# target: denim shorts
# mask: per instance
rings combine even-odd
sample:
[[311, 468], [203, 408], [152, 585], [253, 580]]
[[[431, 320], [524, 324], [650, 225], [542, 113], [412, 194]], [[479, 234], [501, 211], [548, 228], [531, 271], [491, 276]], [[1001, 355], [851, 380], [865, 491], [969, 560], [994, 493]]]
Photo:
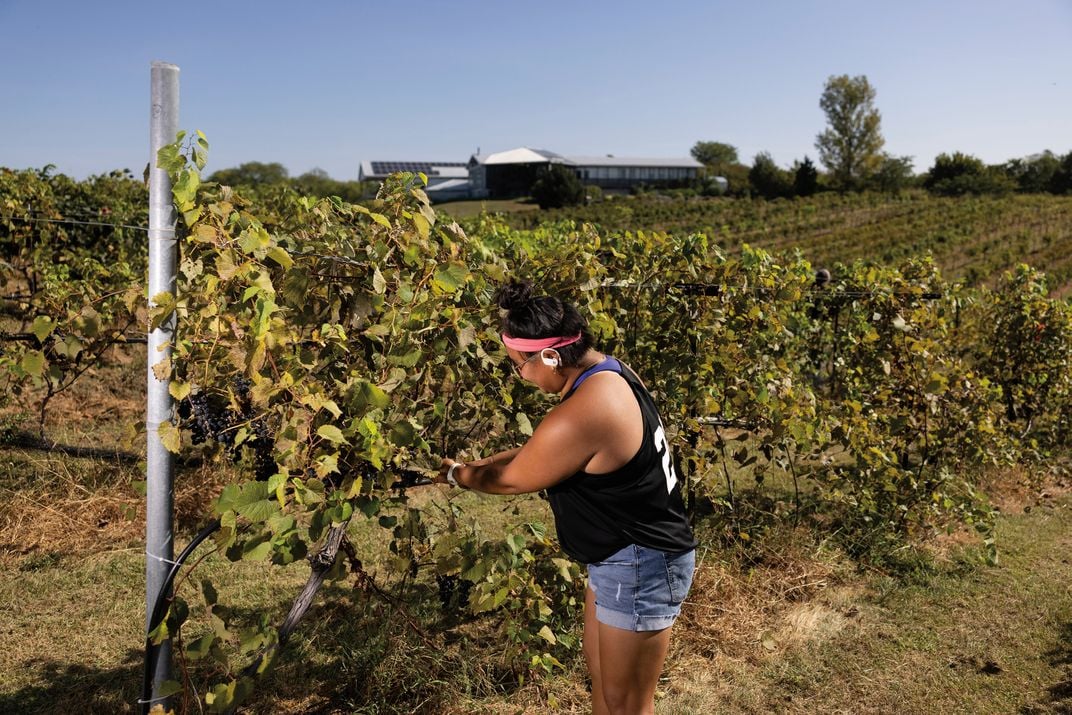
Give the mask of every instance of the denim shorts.
[[691, 586], [695, 564], [695, 550], [677, 554], [671, 554], [633, 544], [624, 548], [602, 561], [588, 565], [589, 588], [595, 593], [596, 619], [601, 623], [629, 631], [657, 631], [670, 627], [679, 614], [681, 605]]

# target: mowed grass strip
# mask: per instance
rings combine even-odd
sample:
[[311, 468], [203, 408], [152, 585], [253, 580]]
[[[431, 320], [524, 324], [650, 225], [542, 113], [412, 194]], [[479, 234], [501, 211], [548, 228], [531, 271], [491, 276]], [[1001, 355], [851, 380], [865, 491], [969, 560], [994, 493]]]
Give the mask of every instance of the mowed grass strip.
[[668, 698], [663, 713], [681, 713], [706, 711], [753, 713], [1072, 713], [1072, 498], [1046, 499], [1029, 512], [999, 517], [998, 532], [1002, 555], [1000, 567], [983, 566], [974, 547], [958, 550], [950, 560], [935, 561], [906, 552], [902, 571], [895, 573], [867, 572], [817, 594], [815, 598], [783, 611], [782, 626], [759, 634], [755, 649], [745, 657], [727, 658], [707, 670], [695, 669], [697, 685], [684, 684], [680, 698]]

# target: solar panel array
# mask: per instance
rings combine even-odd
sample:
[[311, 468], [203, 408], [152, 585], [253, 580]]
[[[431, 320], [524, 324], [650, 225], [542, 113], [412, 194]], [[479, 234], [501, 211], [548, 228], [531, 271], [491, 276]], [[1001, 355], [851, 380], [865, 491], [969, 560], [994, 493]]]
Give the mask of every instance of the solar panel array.
[[406, 172], [432, 174], [432, 167], [467, 167], [467, 162], [422, 162], [400, 161], [371, 161], [371, 166], [372, 170], [375, 175], [385, 175], [397, 172]]

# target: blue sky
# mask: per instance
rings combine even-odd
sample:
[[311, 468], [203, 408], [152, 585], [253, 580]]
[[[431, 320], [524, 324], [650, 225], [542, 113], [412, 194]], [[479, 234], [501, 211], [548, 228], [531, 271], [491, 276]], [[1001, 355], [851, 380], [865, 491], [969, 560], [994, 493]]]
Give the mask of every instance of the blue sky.
[[926, 170], [940, 152], [964, 151], [993, 163], [1050, 149], [1062, 155], [1072, 149], [1072, 0], [911, 0], [657, 1], [552, 0], [287, 2], [230, 0], [185, 3], [42, 0], [0, 0], [0, 167], [25, 168], [50, 164], [77, 178], [118, 168], [141, 171], [148, 159], [150, 61], [169, 61], [181, 67], [181, 127], [205, 131], [212, 146], [208, 171], [255, 160], [282, 162], [294, 176], [318, 166], [339, 179], [355, 179], [361, 159], [465, 161], [478, 147], [486, 153], [528, 145], [568, 154], [665, 157], [686, 156], [697, 139], [736, 145], [743, 162], [766, 150], [784, 167], [806, 155], [817, 158], [814, 141], [826, 122], [817, 102], [829, 75], [866, 75], [876, 89], [887, 152], [914, 157], [916, 171]]

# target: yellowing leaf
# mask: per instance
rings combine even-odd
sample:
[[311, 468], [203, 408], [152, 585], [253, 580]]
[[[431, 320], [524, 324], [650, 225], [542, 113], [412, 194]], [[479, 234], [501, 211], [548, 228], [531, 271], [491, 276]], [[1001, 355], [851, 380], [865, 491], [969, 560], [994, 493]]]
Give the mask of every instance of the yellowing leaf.
[[241, 234], [238, 244], [242, 251], [248, 254], [253, 254], [256, 250], [266, 248], [270, 245], [271, 241], [270, 237], [265, 229], [260, 226], [252, 226]]
[[347, 500], [357, 496], [361, 493], [361, 489], [363, 485], [363, 480], [361, 476], [357, 476], [353, 481], [347, 494]]
[[36, 351], [29, 351], [25, 354], [19, 364], [27, 374], [33, 377], [40, 377], [43, 373], [46, 362], [43, 352], [34, 350]]
[[172, 373], [172, 367], [171, 360], [165, 357], [152, 366], [152, 371], [157, 380], [164, 381], [168, 380]]
[[533, 433], [533, 428], [529, 419], [526, 414], [518, 412], [515, 417], [515, 420], [521, 433], [527, 436], [531, 436]]
[[198, 224], [189, 237], [191, 241], [202, 243], [210, 243], [214, 242], [217, 236], [217, 230], [214, 226], [207, 224]]
[[434, 286], [444, 293], [451, 293], [457, 290], [460, 286], [464, 284], [469, 274], [468, 268], [464, 264], [453, 262], [439, 266], [435, 273], [433, 281]]
[[168, 451], [176, 454], [180, 452], [181, 446], [181, 437], [179, 429], [169, 421], [159, 424], [157, 432], [162, 444]]
[[287, 252], [286, 250], [279, 246], [274, 246], [267, 251], [267, 257], [273, 260], [286, 270], [289, 270], [293, 265], [293, 260]]
[[43, 342], [56, 326], [51, 317], [47, 316], [39, 316], [33, 320], [31, 331], [39, 342]]
[[188, 383], [176, 380], [169, 384], [169, 392], [173, 398], [180, 401], [186, 398], [191, 393], [191, 385]]
[[339, 473], [337, 452], [332, 454], [324, 455], [319, 458], [316, 463], [315, 468], [316, 475], [321, 479], [325, 479], [330, 473]]
[[419, 235], [423, 238], [427, 239], [429, 237], [430, 229], [430, 225], [427, 219], [422, 214], [415, 214], [412, 218]]
[[348, 442], [339, 428], [330, 424], [326, 424], [317, 429], [317, 435], [335, 444], [350, 444]]

